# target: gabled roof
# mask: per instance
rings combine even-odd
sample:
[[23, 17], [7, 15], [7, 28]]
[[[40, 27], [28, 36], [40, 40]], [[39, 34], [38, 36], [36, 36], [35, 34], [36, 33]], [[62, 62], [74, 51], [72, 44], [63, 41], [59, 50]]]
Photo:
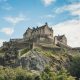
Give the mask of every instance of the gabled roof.
[[57, 37], [58, 40], [63, 39], [61, 38], [65, 37], [65, 35], [59, 35], [54, 37]]
[[53, 31], [51, 27], [50, 29], [47, 22], [46, 24], [45, 22], [45, 25], [38, 27], [38, 25], [35, 29], [33, 26], [33, 29], [30, 28], [29, 27], [23, 35], [27, 34], [28, 29], [29, 30], [32, 30], [32, 32], [37, 30], [44, 29], [46, 27], [48, 27], [49, 30], [52, 31]]

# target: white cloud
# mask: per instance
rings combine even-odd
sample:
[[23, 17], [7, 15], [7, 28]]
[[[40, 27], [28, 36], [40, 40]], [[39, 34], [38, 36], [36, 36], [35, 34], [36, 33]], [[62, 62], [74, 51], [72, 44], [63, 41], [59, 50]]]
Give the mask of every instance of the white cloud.
[[54, 0], [42, 0], [45, 6], [47, 6], [56, 1]]
[[70, 3], [80, 2], [79, 0], [65, 0]]
[[51, 14], [49, 14], [47, 15], [41, 16], [41, 19], [45, 19], [43, 18], [48, 19], [56, 17], [55, 16]]
[[7, 0], [0, 0], [0, 2], [7, 2]]
[[2, 7], [3, 9], [8, 11], [14, 9], [10, 6], [6, 6], [8, 7]]
[[5, 40], [0, 39], [0, 48], [3, 44], [3, 43]]
[[20, 22], [25, 20], [25, 16], [23, 14], [19, 14], [19, 16], [13, 17], [12, 16], [4, 17], [4, 19], [10, 23], [12, 23], [14, 25]]
[[7, 3], [1, 7], [3, 10], [7, 10], [8, 11], [13, 9], [13, 7], [9, 4]]
[[65, 11], [69, 11], [72, 15], [76, 15], [80, 16], [80, 3], [72, 3], [74, 4], [70, 4], [59, 8], [57, 8], [55, 12], [57, 13], [61, 13]]
[[5, 27], [7, 28], [2, 28], [0, 31], [1, 32], [5, 33], [7, 35], [13, 35], [11, 34], [15, 31], [14, 30], [13, 28]]
[[80, 21], [76, 20], [68, 20], [70, 21], [66, 21], [58, 24], [54, 26], [53, 25], [53, 29], [55, 32], [54, 31], [55, 35], [61, 34], [59, 35], [65, 34], [68, 40], [68, 45], [72, 46], [73, 47], [80, 47]]

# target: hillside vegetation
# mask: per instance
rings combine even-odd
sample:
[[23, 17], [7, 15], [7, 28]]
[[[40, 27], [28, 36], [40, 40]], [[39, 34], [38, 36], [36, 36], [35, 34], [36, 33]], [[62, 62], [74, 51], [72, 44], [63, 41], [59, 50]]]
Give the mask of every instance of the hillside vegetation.
[[[8, 57], [11, 57], [9, 61], [6, 61], [10, 64], [7, 66], [1, 66], [0, 69], [0, 80], [77, 80], [75, 79], [79, 80], [80, 76], [80, 53], [76, 52], [74, 53], [73, 51], [73, 53], [69, 51], [65, 48], [63, 48], [59, 51], [53, 50], [48, 50], [40, 48], [36, 48], [31, 50], [25, 48], [25, 49], [20, 50], [18, 53], [18, 58], [17, 56], [14, 60], [12, 57], [13, 55], [11, 56], [12, 55], [6, 54], [9, 55]], [[16, 67], [12, 68], [11, 64], [12, 65], [13, 63], [11, 62], [14, 62], [14, 64], [18, 62], [18, 63], [20, 62], [20, 65]], [[5, 54], [1, 50], [0, 55], [4, 55], [0, 57], [6, 58], [5, 57]], [[20, 61], [15, 61], [19, 59]], [[14, 54], [15, 56], [15, 51]]]

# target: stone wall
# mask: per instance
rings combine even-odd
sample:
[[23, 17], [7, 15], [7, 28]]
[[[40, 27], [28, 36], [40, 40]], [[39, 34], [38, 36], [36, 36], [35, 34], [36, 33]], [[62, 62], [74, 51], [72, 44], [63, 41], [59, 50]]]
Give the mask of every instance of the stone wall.
[[53, 37], [53, 31], [51, 27], [50, 29], [47, 23], [43, 26], [31, 29], [29, 28], [27, 29], [23, 36], [24, 40], [25, 38], [30, 39], [35, 38], [37, 36], [41, 36], [45, 35]]
[[24, 40], [25, 38], [28, 39], [32, 36], [32, 29], [28, 28], [24, 34], [23, 35]]
[[3, 44], [3, 48], [9, 48], [7, 49], [11, 48], [15, 48], [14, 47], [18, 49], [29, 48], [31, 49], [32, 47], [32, 42], [28, 41], [19, 42], [13, 41], [15, 42], [6, 42]]
[[50, 29], [47, 23], [46, 24], [40, 27], [34, 28], [32, 29], [28, 28], [25, 33], [24, 32], [23, 38], [19, 39], [10, 39], [10, 41], [9, 42], [5, 42], [3, 43], [3, 47], [6, 48], [16, 47], [17, 49], [21, 49], [26, 47], [27, 48], [31, 48], [29, 49], [33, 48], [33, 43], [39, 43], [37, 44], [41, 43], [50, 44], [55, 44], [55, 45], [59, 43], [59, 42], [65, 45], [67, 45], [67, 37], [66, 39], [65, 35], [57, 36], [54, 37], [53, 35], [53, 31], [51, 27]]
[[18, 49], [29, 48], [31, 48], [31, 43], [25, 42], [21, 42], [23, 43], [12, 43], [14, 44], [10, 46], [15, 47]]
[[63, 43], [61, 44], [67, 45], [67, 37], [66, 39], [65, 35], [60, 35], [62, 36], [57, 35], [59, 36], [55, 36], [54, 39], [54, 44]]

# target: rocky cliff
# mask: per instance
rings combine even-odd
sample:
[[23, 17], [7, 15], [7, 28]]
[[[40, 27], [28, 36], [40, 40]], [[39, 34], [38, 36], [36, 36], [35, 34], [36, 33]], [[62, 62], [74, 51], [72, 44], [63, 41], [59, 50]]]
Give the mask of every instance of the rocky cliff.
[[[32, 71], [34, 70], [36, 71], [40, 71], [40, 72], [44, 71], [45, 67], [48, 66], [50, 67], [53, 72], [55, 72], [59, 71], [63, 68], [64, 68], [70, 72], [72, 76], [77, 76], [76, 74], [78, 71], [79, 74], [78, 70], [75, 74], [75, 72], [73, 73], [72, 69], [75, 69], [76, 72], [75, 66], [73, 67], [74, 64], [76, 64], [79, 66], [80, 63], [78, 63], [78, 64], [74, 61], [76, 55], [77, 56], [79, 57], [80, 53], [79, 51], [74, 51], [74, 52], [71, 50], [66, 49], [68, 48], [63, 48], [63, 46], [60, 50], [60, 48], [55, 48], [53, 49], [41, 47], [39, 48], [40, 47], [32, 49], [31, 50], [26, 48], [22, 49], [18, 51], [14, 48], [15, 49], [6, 50], [8, 51], [4, 50], [0, 50], [0, 65], [5, 66], [5, 67], [8, 66], [13, 68], [21, 66], [19, 67], [23, 67], [21, 68], [25, 69]], [[77, 67], [79, 68], [80, 68], [80, 67]], [[79, 77], [80, 75], [78, 76]]]

